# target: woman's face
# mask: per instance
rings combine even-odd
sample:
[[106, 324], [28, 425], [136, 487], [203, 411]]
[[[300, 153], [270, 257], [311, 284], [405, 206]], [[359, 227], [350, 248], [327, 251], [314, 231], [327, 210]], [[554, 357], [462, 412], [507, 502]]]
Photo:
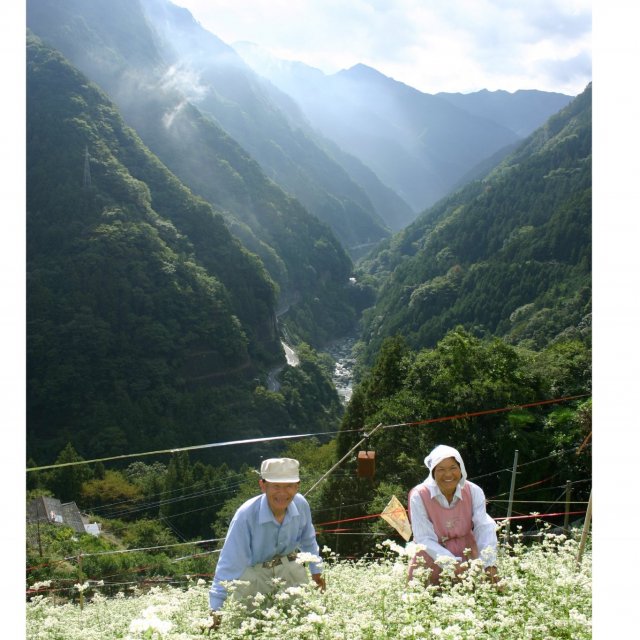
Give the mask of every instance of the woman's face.
[[438, 463], [433, 470], [433, 476], [442, 493], [448, 496], [454, 493], [457, 485], [462, 476], [459, 464], [454, 457], [449, 457]]

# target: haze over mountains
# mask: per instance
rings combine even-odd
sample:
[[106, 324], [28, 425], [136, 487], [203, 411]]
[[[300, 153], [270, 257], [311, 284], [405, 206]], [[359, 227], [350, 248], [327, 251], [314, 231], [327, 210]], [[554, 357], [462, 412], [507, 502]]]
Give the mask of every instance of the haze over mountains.
[[[168, 122], [188, 103], [219, 125], [258, 162], [266, 175], [299, 200], [312, 213], [329, 225], [355, 259], [390, 232], [399, 230], [446, 193], [480, 162], [522, 138], [567, 103], [572, 97], [544, 92], [492, 93], [465, 96], [424, 94], [360, 64], [330, 77], [299, 63], [263, 62], [255, 47], [237, 46], [238, 51], [254, 66], [254, 70], [227, 44], [201, 27], [188, 11], [165, 0], [144, 0], [125, 9], [116, 0], [90, 8], [80, 0], [55, 3], [31, 0], [27, 12], [29, 28], [62, 51], [75, 64], [95, 80], [116, 100], [131, 125], [143, 129], [148, 106], [135, 106], [146, 99], [130, 91], [137, 86], [146, 92], [171, 91], [174, 103], [164, 114]], [[194, 165], [189, 167], [190, 187], [198, 183], [198, 194], [209, 196]], [[109, 7], [106, 20], [100, 7]]]
[[392, 188], [410, 204], [416, 213], [421, 212], [444, 195], [478, 164], [525, 137], [572, 100], [572, 96], [539, 91], [497, 92], [482, 91], [470, 94], [426, 94], [385, 76], [374, 69], [361, 64], [330, 76], [301, 63], [275, 59], [251, 43], [237, 43], [233, 45], [255, 69], [296, 100], [313, 126], [373, 169], [384, 184]]

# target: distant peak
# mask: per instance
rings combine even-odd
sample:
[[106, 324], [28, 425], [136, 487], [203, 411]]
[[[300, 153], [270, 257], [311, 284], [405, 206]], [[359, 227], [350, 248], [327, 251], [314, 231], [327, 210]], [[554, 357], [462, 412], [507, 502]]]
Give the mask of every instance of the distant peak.
[[359, 63], [346, 70], [339, 71], [340, 74], [348, 75], [352, 77], [357, 77], [370, 79], [373, 78], [387, 78], [382, 73], [371, 67], [361, 63]]

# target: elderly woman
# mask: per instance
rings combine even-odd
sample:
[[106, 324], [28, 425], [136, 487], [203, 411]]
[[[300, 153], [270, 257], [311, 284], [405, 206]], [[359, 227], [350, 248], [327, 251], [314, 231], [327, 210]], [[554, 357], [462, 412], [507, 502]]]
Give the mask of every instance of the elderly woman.
[[412, 579], [417, 568], [430, 568], [429, 582], [435, 585], [439, 584], [442, 567], [436, 562], [441, 555], [456, 559], [456, 576], [466, 568], [460, 565], [467, 560], [480, 558], [484, 564], [485, 570], [493, 582], [497, 582], [496, 561], [497, 538], [495, 521], [486, 513], [484, 493], [481, 488], [468, 480], [464, 463], [458, 451], [450, 446], [439, 445], [424, 459], [429, 472], [427, 479], [409, 491], [409, 509], [415, 543], [423, 544], [426, 550], [420, 551], [411, 560], [408, 579]]

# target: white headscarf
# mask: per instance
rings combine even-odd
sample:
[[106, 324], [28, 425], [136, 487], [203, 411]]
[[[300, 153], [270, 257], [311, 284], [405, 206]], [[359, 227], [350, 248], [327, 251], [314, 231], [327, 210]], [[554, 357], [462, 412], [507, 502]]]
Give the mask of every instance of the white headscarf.
[[462, 477], [458, 484], [461, 489], [464, 486], [467, 476], [465, 465], [459, 452], [454, 448], [447, 445], [438, 445], [428, 454], [424, 460], [425, 465], [429, 470], [429, 475], [425, 482], [425, 484], [433, 486], [438, 486], [433, 476], [433, 469], [443, 460], [452, 456], [458, 463], [461, 471]]

